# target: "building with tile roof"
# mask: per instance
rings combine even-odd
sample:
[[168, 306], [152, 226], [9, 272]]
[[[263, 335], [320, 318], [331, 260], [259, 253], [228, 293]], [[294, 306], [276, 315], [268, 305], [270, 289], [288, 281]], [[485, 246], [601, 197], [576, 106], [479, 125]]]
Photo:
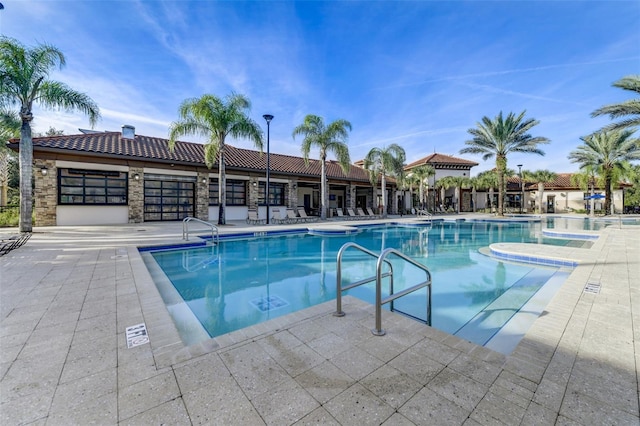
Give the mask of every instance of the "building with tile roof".
[[[189, 216], [211, 221], [218, 217], [218, 170], [215, 164], [211, 170], [205, 166], [203, 144], [176, 141], [174, 150], [169, 150], [167, 139], [135, 135], [135, 127], [123, 126], [122, 132], [103, 132], [85, 131], [80, 134], [33, 138], [35, 195], [34, 200], [36, 222], [39, 226], [134, 223], [148, 221], [179, 220]], [[260, 218], [266, 218], [267, 210], [265, 197], [267, 155], [258, 151], [238, 148], [228, 144], [225, 148], [226, 203], [225, 216], [227, 220], [245, 220], [249, 209], [257, 209]], [[270, 217], [278, 209], [303, 207], [308, 214], [318, 214], [320, 206], [320, 161], [310, 159], [307, 165], [302, 157], [270, 153]], [[328, 161], [326, 166], [330, 208], [375, 207], [374, 191], [365, 170], [353, 165], [345, 176], [337, 161]], [[19, 147], [19, 140], [11, 140], [8, 146], [17, 151]], [[390, 184], [389, 193], [395, 192], [395, 186]]]

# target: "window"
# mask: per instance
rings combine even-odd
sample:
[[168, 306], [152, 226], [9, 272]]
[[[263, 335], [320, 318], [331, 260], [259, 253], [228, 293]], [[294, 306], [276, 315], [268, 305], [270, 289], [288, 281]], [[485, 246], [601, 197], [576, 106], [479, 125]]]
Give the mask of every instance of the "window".
[[63, 205], [127, 205], [128, 201], [128, 177], [126, 172], [73, 169], [58, 169], [58, 204]]
[[[276, 183], [270, 182], [269, 201], [269, 205], [284, 205], [285, 184], [281, 183]], [[259, 182], [258, 205], [266, 205], [265, 198], [265, 192], [266, 182]]]
[[[227, 206], [246, 206], [246, 192], [247, 181], [227, 179], [226, 182], [226, 192], [225, 197]], [[219, 205], [219, 188], [218, 179], [212, 178], [209, 182], [209, 205]]]

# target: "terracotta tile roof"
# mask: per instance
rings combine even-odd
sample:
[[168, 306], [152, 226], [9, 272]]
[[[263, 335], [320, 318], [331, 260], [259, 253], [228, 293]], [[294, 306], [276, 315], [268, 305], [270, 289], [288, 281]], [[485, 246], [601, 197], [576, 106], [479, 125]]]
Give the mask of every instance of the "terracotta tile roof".
[[[580, 190], [579, 186], [576, 185], [571, 182], [571, 178], [575, 173], [557, 173], [557, 176], [555, 180], [550, 182], [544, 182], [545, 191], [554, 190]], [[517, 191], [520, 187], [520, 179], [516, 176], [507, 177], [507, 189], [510, 191]], [[538, 189], [538, 182], [533, 182], [525, 181], [525, 190], [532, 190], [534, 191]], [[622, 182], [621, 182], [620, 187], [628, 185]], [[596, 189], [602, 189], [597, 184], [596, 185]]]
[[447, 155], [435, 153], [411, 163], [405, 166], [405, 170], [409, 170], [418, 166], [426, 164], [432, 165], [435, 169], [469, 169], [480, 164], [475, 162]]
[[[121, 132], [102, 132], [85, 134], [44, 137], [33, 139], [34, 151], [71, 151], [76, 154], [84, 153], [116, 157], [133, 157], [140, 160], [151, 162], [171, 162], [189, 164], [199, 166], [204, 166], [203, 144], [177, 141], [173, 152], [169, 151], [167, 139], [137, 135], [132, 139], [123, 138]], [[270, 168], [271, 172], [301, 176], [319, 177], [321, 172], [321, 164], [319, 160], [310, 159], [307, 167], [302, 157], [270, 153]], [[256, 171], [266, 171], [266, 155], [257, 151], [233, 147], [227, 143], [226, 147], [225, 164], [228, 169], [238, 169]], [[352, 165], [348, 176], [344, 175], [337, 161], [327, 161], [327, 174], [328, 178], [367, 182], [369, 181], [367, 171]], [[12, 140], [12, 146], [17, 147], [17, 140]]]

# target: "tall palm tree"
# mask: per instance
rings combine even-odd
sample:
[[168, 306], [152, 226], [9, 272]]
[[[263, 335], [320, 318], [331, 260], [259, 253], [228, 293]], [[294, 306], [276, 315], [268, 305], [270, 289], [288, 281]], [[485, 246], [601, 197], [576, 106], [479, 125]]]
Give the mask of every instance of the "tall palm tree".
[[430, 207], [425, 205], [425, 199], [424, 188], [428, 178], [435, 175], [435, 169], [432, 165], [424, 164], [417, 167], [411, 169], [410, 173], [415, 177], [419, 184], [419, 188], [420, 208], [423, 209]]
[[48, 79], [50, 72], [65, 65], [65, 57], [59, 49], [47, 44], [41, 44], [31, 48], [12, 38], [0, 37], [0, 101], [4, 107], [16, 105], [20, 108], [18, 112], [21, 122], [19, 152], [20, 180], [20, 215], [19, 228], [21, 232], [32, 232], [32, 187], [33, 147], [31, 125], [33, 118], [32, 108], [35, 102], [42, 108], [51, 109], [77, 110], [87, 115], [92, 126], [96, 123], [100, 116], [99, 108], [95, 102], [85, 94], [74, 90], [64, 83]]
[[[640, 126], [640, 99], [631, 99], [624, 102], [606, 105], [598, 109], [592, 113], [592, 117], [607, 115], [612, 119], [623, 117], [630, 117], [620, 122], [611, 124], [602, 129], [607, 131], [631, 129]], [[613, 83], [613, 86], [640, 94], [640, 75], [629, 75]]]
[[530, 129], [540, 122], [534, 119], [524, 119], [526, 111], [524, 111], [517, 116], [511, 112], [504, 120], [501, 112], [492, 120], [486, 116], [482, 118], [482, 123], [477, 123], [477, 128], [472, 128], [467, 131], [474, 137], [464, 143], [468, 146], [460, 150], [460, 154], [482, 154], [483, 161], [495, 157], [498, 180], [498, 189], [499, 193], [498, 204], [498, 216], [504, 216], [505, 173], [507, 168], [507, 157], [509, 153], [517, 152], [522, 153], [532, 153], [544, 156], [544, 151], [538, 148], [538, 144], [545, 144], [551, 141], [544, 137], [534, 137], [529, 134]]
[[471, 182], [469, 178], [465, 176], [447, 176], [437, 181], [436, 185], [441, 188], [446, 189], [453, 187], [455, 190], [454, 196], [456, 208], [456, 213], [460, 213], [461, 197], [461, 189], [471, 187]]
[[538, 213], [541, 214], [543, 213], [543, 207], [544, 193], [545, 183], [551, 183], [557, 179], [557, 173], [547, 170], [541, 170], [543, 169], [532, 172], [527, 171], [523, 172], [523, 177], [524, 181], [537, 182], [538, 188]]
[[[240, 94], [233, 93], [222, 99], [212, 94], [206, 94], [199, 98], [186, 99], [179, 107], [180, 120], [172, 123], [169, 130], [169, 148], [173, 150], [178, 137], [189, 135], [196, 135], [205, 137], [209, 140], [204, 146], [204, 161], [208, 168], [212, 168], [217, 157], [218, 165], [218, 182], [219, 204], [218, 225], [226, 224], [225, 208], [226, 204], [226, 180], [224, 155], [226, 138], [230, 136], [236, 138], [247, 138], [253, 141], [254, 145], [262, 152], [263, 144], [263, 133], [259, 125], [246, 115], [251, 105], [249, 99]], [[266, 188], [266, 197], [270, 189]]]
[[327, 194], [327, 184], [326, 167], [327, 155], [331, 152], [335, 154], [338, 161], [344, 174], [347, 175], [350, 169], [350, 158], [347, 143], [348, 135], [352, 125], [347, 120], [341, 119], [334, 121], [326, 126], [322, 117], [310, 114], [305, 117], [303, 123], [295, 128], [292, 135], [294, 139], [298, 135], [304, 135], [301, 149], [305, 163], [309, 165], [309, 154], [312, 147], [317, 146], [321, 152], [319, 152], [321, 167], [321, 220], [326, 219], [328, 205]]
[[613, 205], [611, 197], [612, 193], [612, 184], [615, 177], [624, 174], [625, 168], [627, 162], [640, 159], [640, 140], [631, 138], [633, 131], [627, 130], [621, 131], [604, 131], [580, 138], [585, 143], [569, 154], [568, 158], [574, 163], [579, 163], [581, 168], [590, 166], [595, 168], [605, 181], [605, 215], [611, 214]]
[[404, 149], [395, 143], [385, 148], [372, 148], [365, 157], [363, 166], [368, 172], [371, 184], [376, 187], [379, 174], [381, 176], [382, 204], [383, 208], [382, 213], [383, 217], [387, 215], [386, 176], [389, 175], [398, 178], [402, 177], [404, 164], [406, 157]]

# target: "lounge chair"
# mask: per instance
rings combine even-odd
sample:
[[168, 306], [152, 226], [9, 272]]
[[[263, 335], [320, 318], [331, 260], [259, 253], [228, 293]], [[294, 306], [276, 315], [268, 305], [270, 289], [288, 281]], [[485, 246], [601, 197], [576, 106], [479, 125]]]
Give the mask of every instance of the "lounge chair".
[[347, 219], [348, 219], [348, 217], [344, 215], [342, 208], [336, 208], [336, 213], [338, 218], [342, 220]]
[[287, 222], [287, 217], [286, 212], [282, 212], [281, 210], [276, 208], [277, 209], [272, 209], [273, 216], [272, 217], [272, 223], [277, 224], [282, 224]]
[[22, 234], [12, 236], [8, 238], [1, 241], [0, 244], [0, 256], [8, 253], [8, 252], [18, 248], [25, 244], [30, 237], [31, 237], [31, 233], [20, 233]]
[[350, 219], [357, 219], [360, 217], [354, 213], [353, 209], [349, 208], [348, 207], [347, 212], [348, 214]]
[[297, 216], [295, 211], [292, 209], [286, 209], [286, 222], [289, 223], [297, 223], [302, 221], [300, 217]]
[[255, 210], [249, 210], [248, 212], [248, 216], [246, 220], [247, 224], [257, 225], [258, 224], [263, 224], [267, 221], [264, 219], [260, 219], [258, 216], [258, 212]]
[[314, 222], [318, 220], [319, 218], [315, 216], [308, 216], [304, 208], [298, 208], [298, 213], [301, 219], [302, 219], [306, 222]]
[[367, 207], [366, 209], [368, 213], [371, 218], [379, 218], [380, 216], [374, 213], [371, 207]]
[[356, 211], [358, 215], [364, 218], [370, 219], [373, 218], [373, 217], [364, 212], [365, 211], [361, 208], [357, 208]]

